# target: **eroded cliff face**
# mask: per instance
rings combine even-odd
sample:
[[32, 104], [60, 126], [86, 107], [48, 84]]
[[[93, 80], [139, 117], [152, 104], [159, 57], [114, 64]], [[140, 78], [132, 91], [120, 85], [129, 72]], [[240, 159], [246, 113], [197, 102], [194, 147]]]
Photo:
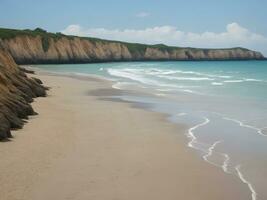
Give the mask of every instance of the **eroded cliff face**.
[[230, 49], [197, 49], [183, 48], [175, 50], [169, 51], [162, 51], [158, 49], [152, 48], [147, 48], [145, 55], [145, 59], [152, 60], [156, 59], [163, 60], [237, 60], [264, 59], [264, 58], [261, 53], [240, 48]]
[[46, 88], [41, 85], [41, 81], [37, 79], [27, 77], [27, 75], [17, 65], [14, 61], [11, 55], [4, 49], [0, 48], [0, 140], [5, 139], [11, 137], [10, 129], [17, 129], [22, 127], [25, 121], [23, 120], [27, 119], [28, 115], [36, 114], [29, 103], [33, 101], [33, 98], [46, 95]]
[[173, 47], [159, 48], [152, 45], [148, 45], [141, 49], [136, 48], [132, 49], [128, 43], [96, 40], [97, 41], [84, 38], [63, 36], [56, 39], [52, 37], [48, 38], [48, 48], [47, 50], [43, 48], [42, 40], [42, 36], [39, 35], [35, 36], [21, 35], [8, 39], [0, 39], [0, 46], [9, 52], [18, 64], [49, 63], [84, 63], [95, 62], [118, 61], [166, 60], [233, 60], [242, 59], [246, 60], [253, 59], [264, 59], [261, 53], [242, 48], [224, 49], [206, 49], [184, 48], [177, 48]]
[[0, 44], [4, 49], [8, 50], [14, 59], [18, 64], [39, 63], [77, 63], [99, 61], [108, 61], [131, 60], [132, 58], [131, 54], [127, 48], [127, 47], [119, 43], [110, 43], [92, 42], [88, 40], [84, 40], [79, 38], [69, 39], [63, 36], [60, 40], [55, 40], [52, 38], [49, 39], [49, 48], [45, 52], [42, 46], [42, 41], [40, 36], [33, 37], [27, 36], [20, 36], [12, 39], [6, 40], [0, 40]]

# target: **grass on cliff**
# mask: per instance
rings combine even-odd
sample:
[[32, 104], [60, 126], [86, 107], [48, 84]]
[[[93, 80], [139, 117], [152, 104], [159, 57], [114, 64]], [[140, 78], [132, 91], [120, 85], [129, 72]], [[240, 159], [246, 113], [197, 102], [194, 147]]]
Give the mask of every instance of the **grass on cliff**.
[[64, 35], [60, 33], [50, 33], [40, 28], [37, 28], [33, 30], [28, 29], [20, 30], [10, 29], [0, 28], [0, 38], [3, 39], [10, 39], [14, 38], [18, 36], [29, 36], [33, 37], [40, 36], [42, 40], [42, 46], [44, 51], [47, 52], [49, 48], [50, 44], [50, 39], [54, 39], [56, 41], [63, 37]]
[[17, 36], [25, 35], [28, 36], [32, 36], [34, 37], [39, 35], [40, 36], [45, 36], [50, 37], [54, 39], [58, 39], [66, 35], [59, 33], [51, 33], [46, 31], [46, 30], [39, 28], [33, 29], [35, 30], [26, 29], [22, 30], [12, 29], [0, 28], [0, 38], [3, 39], [9, 39], [13, 38]]

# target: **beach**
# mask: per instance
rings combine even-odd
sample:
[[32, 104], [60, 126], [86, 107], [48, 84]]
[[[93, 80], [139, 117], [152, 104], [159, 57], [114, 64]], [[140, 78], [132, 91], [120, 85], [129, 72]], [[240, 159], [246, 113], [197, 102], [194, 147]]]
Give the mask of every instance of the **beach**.
[[40, 78], [49, 88], [48, 97], [35, 99], [32, 105], [34, 110], [40, 114], [30, 117], [29, 123], [25, 124], [23, 129], [11, 132], [15, 138], [10, 141], [2, 143], [0, 149], [1, 164], [0, 169], [1, 200], [36, 200], [53, 199], [62, 200], [68, 199], [83, 200], [87, 199], [94, 200], [137, 200], [172, 200], [176, 199], [199, 200], [251, 199], [251, 193], [246, 184], [242, 183], [238, 177], [225, 173], [220, 169], [205, 162], [198, 156], [194, 150], [187, 147], [188, 140], [185, 135], [189, 128], [182, 124], [174, 124], [167, 121], [165, 115], [139, 108], [128, 102], [114, 101], [102, 97], [116, 94], [116, 90], [112, 88], [110, 82], [95, 78], [87, 78], [81, 81], [77, 78], [39, 74], [34, 76]]

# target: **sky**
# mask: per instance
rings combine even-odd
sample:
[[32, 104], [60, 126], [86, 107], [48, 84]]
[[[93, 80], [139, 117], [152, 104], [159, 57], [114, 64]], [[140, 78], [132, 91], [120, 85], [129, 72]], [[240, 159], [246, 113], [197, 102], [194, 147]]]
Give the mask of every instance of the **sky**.
[[84, 36], [97, 37], [107, 39], [154, 44], [162, 43], [174, 46], [187, 46], [207, 48], [223, 48], [240, 46], [260, 51], [267, 57], [267, 14], [266, 10], [267, 6], [267, 0], [173, 0], [64, 0], [0, 0], [0, 27], [21, 29], [41, 27], [51, 32], [62, 32], [66, 34]]

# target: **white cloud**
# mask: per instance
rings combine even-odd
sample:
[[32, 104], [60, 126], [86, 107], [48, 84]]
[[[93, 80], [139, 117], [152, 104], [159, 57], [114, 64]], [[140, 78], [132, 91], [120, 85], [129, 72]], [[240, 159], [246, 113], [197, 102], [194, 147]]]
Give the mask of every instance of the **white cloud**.
[[94, 28], [84, 28], [79, 25], [71, 25], [61, 32], [68, 35], [88, 36], [114, 40], [152, 44], [163, 43], [168, 45], [179, 46], [201, 47], [206, 48], [220, 48], [235, 47], [240, 46], [260, 51], [267, 54], [267, 39], [265, 36], [252, 32], [236, 23], [231, 23], [226, 26], [225, 32], [216, 33], [207, 31], [202, 33], [198, 33], [188, 32], [182, 31], [173, 26], [162, 26], [150, 28], [142, 29], [122, 29], [124, 30], [116, 29]]
[[136, 13], [136, 17], [143, 18], [150, 16], [150, 13], [146, 12], [141, 12], [137, 14]]

